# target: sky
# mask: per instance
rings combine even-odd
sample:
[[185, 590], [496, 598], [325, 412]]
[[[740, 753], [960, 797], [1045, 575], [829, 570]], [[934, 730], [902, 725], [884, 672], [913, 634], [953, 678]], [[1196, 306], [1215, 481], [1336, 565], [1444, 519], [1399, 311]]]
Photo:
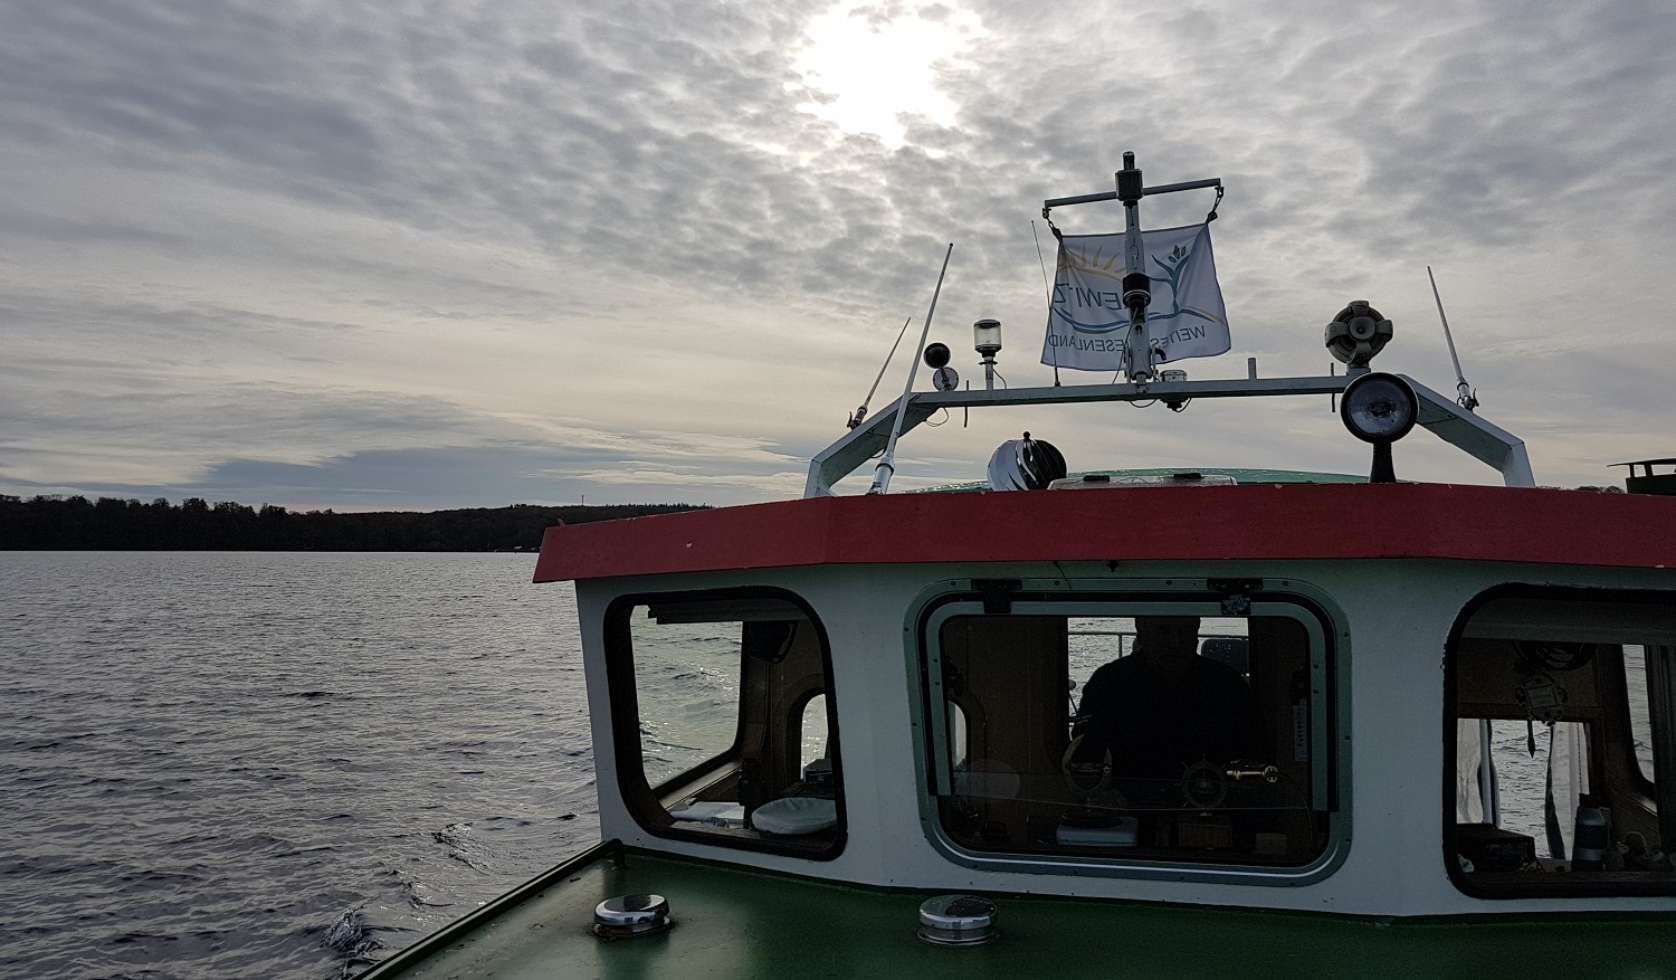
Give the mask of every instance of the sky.
[[[1228, 190], [1212, 233], [1234, 344], [1227, 356], [1178, 362], [1194, 378], [1244, 377], [1249, 356], [1264, 376], [1326, 373], [1322, 326], [1350, 299], [1368, 299], [1395, 323], [1396, 339], [1375, 364], [1450, 393], [1455, 383], [1424, 271], [1434, 267], [1482, 415], [1525, 439], [1541, 484], [1612, 484], [1617, 460], [1676, 454], [1671, 392], [1676, 294], [1676, 6], [1655, 2], [1264, 3], [740, 2], [109, 2], [0, 0], [0, 493], [183, 498], [357, 510], [641, 501], [729, 504], [798, 496], [810, 457], [842, 434], [905, 318], [916, 321], [871, 405], [876, 413], [899, 393], [947, 243], [955, 247], [931, 331], [967, 378], [979, 377], [969, 326], [980, 316], [1003, 321], [1002, 375], [1012, 387], [1052, 383], [1039, 358], [1046, 303], [1031, 222], [1044, 198], [1105, 190], [1130, 149], [1152, 184], [1220, 175]], [[904, 438], [894, 489], [981, 478], [991, 449], [1027, 429], [1059, 446], [1073, 469], [1242, 466], [1366, 472], [1368, 448], [1347, 435], [1325, 398], [1195, 402], [1184, 414], [1119, 405], [983, 410]], [[1395, 448], [1400, 478], [1493, 484], [1498, 474], [1419, 430]], [[1206, 192], [1144, 201], [1142, 222], [1153, 228], [1203, 219]], [[1116, 204], [1056, 210], [1067, 233], [1121, 230]], [[865, 491], [866, 471], [838, 489]]]

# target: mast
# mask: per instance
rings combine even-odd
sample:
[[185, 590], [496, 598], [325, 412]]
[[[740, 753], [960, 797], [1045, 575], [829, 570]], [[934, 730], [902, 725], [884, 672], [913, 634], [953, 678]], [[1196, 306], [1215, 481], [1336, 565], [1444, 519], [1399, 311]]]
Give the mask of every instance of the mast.
[[1130, 316], [1130, 328], [1125, 342], [1123, 371], [1131, 383], [1142, 384], [1155, 379], [1154, 352], [1147, 334], [1146, 317], [1151, 295], [1150, 278], [1146, 271], [1146, 258], [1138, 210], [1141, 197], [1204, 188], [1216, 188], [1220, 202], [1222, 185], [1219, 177], [1144, 187], [1141, 170], [1135, 166], [1135, 153], [1126, 150], [1122, 155], [1123, 169], [1115, 174], [1117, 188], [1113, 191], [1046, 200], [1042, 203], [1044, 219], [1053, 207], [1114, 200], [1122, 201], [1125, 209], [1125, 275], [1122, 281], [1122, 301]]

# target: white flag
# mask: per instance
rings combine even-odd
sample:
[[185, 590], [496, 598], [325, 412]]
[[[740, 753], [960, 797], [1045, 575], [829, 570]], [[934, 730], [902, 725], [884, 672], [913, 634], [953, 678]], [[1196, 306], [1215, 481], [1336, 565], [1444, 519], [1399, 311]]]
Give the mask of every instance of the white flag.
[[[1066, 236], [1062, 238], [1041, 363], [1082, 370], [1117, 371], [1123, 366], [1125, 344], [1131, 321], [1123, 305], [1121, 282], [1125, 274], [1123, 233], [1102, 235]], [[1149, 340], [1160, 351], [1155, 362], [1223, 354], [1231, 345], [1225, 307], [1216, 276], [1208, 223], [1182, 227], [1143, 231], [1142, 238], [1151, 290], [1146, 323]]]

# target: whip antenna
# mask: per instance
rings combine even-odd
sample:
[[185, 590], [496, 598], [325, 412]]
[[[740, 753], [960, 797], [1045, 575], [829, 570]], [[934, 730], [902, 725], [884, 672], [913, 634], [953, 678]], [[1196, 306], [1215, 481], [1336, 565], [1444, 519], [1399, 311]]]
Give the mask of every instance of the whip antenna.
[[1445, 333], [1449, 351], [1457, 377], [1457, 402], [1464, 410], [1472, 412], [1479, 403], [1475, 389], [1471, 387], [1465, 378], [1431, 267], [1427, 265], [1427, 271], [1442, 326]]
[[870, 402], [888, 366], [894, 355], [907, 328], [911, 322], [911, 315], [905, 321], [876, 378], [866, 397], [858, 408], [847, 420], [846, 424], [848, 429], [853, 429], [859, 426], [866, 416]]
[[[916, 357], [911, 359], [911, 364], [901, 398], [897, 403], [893, 424], [884, 453], [876, 467], [872, 484], [868, 490], [868, 494], [882, 494], [887, 492], [889, 483], [894, 471], [895, 449], [902, 430], [920, 359]], [[920, 349], [924, 349], [954, 244], [950, 242], [947, 249], [922, 330]]]
[[[1045, 260], [1040, 243], [1035, 221], [1031, 220], [1031, 227], [1044, 283], [1044, 287], [1050, 310], [1049, 314], [1050, 320], [1052, 315], [1053, 293], [1045, 268]], [[1056, 388], [1061, 385], [1057, 360], [1057, 347], [1049, 345], [1053, 356], [1054, 384]]]

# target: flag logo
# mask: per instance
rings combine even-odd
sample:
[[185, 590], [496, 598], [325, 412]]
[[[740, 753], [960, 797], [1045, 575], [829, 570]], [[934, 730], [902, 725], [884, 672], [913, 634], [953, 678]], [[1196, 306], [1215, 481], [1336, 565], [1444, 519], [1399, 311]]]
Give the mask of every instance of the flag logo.
[[[1071, 369], [1113, 371], [1121, 368], [1130, 318], [1122, 303], [1121, 281], [1124, 275], [1123, 234], [1068, 236], [1062, 237], [1041, 362]], [[1142, 232], [1142, 241], [1153, 292], [1147, 315], [1147, 333], [1160, 362], [1225, 353], [1231, 345], [1224, 303], [1217, 280], [1208, 224]]]

